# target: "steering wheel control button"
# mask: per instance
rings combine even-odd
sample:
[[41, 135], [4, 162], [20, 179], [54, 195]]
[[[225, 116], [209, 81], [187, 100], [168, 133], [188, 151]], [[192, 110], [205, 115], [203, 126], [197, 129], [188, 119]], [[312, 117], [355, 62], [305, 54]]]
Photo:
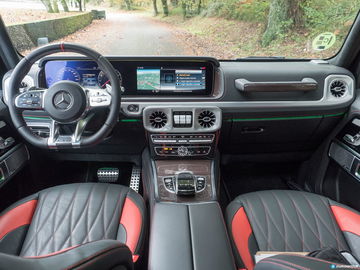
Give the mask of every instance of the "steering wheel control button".
[[26, 92], [18, 96], [15, 101], [16, 107], [20, 108], [29, 109], [41, 109], [42, 107], [42, 103], [43, 91], [29, 91], [31, 92]]
[[84, 113], [86, 109], [87, 100], [84, 89], [78, 84], [74, 82], [68, 81], [61, 81], [54, 84], [48, 89], [44, 98], [44, 107], [45, 111], [49, 114], [51, 118], [61, 123], [71, 123], [77, 121]]
[[105, 90], [101, 90], [95, 89], [97, 90], [89, 89], [88, 92], [90, 107], [98, 107], [109, 106], [111, 103], [111, 95]]

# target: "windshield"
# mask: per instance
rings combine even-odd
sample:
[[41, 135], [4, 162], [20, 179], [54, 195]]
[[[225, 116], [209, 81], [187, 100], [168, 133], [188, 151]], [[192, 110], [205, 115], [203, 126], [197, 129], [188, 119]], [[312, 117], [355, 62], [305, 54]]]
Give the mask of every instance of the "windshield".
[[59, 42], [79, 43], [94, 49], [105, 55], [180, 55], [209, 56], [221, 59], [232, 59], [248, 57], [274, 57], [323, 59], [332, 57], [339, 51], [358, 13], [360, 0], [0, 0], [0, 12], [12, 41], [20, 53], [25, 55], [35, 48], [48, 43]]

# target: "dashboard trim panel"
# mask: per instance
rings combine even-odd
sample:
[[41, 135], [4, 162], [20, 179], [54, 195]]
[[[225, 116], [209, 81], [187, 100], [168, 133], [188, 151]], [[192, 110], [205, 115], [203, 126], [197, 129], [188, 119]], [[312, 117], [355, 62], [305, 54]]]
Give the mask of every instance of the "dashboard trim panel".
[[[307, 74], [313, 70], [318, 73], [317, 83], [323, 88], [319, 99], [307, 100], [299, 99], [295, 98], [291, 100], [243, 100], [241, 94], [235, 87], [235, 82], [229, 76], [228, 71], [239, 72], [244, 69], [247, 70], [243, 65], [248, 65], [252, 63], [230, 62], [225, 61], [220, 65], [219, 61], [213, 58], [203, 57], [169, 57], [155, 56], [151, 57], [143, 56], [108, 56], [109, 61], [153, 61], [157, 62], [166, 61], [170, 63], [177, 62], [208, 62], [214, 64], [214, 73], [213, 92], [211, 96], [122, 96], [121, 109], [125, 116], [130, 117], [141, 117], [144, 109], [150, 106], [178, 106], [182, 104], [195, 107], [210, 106], [217, 106], [225, 112], [233, 111], [240, 112], [283, 112], [318, 111], [342, 109], [347, 107], [351, 104], [355, 97], [354, 84], [354, 79], [350, 72], [339, 67], [328, 65], [322, 65], [314, 64], [313, 61], [304, 61], [290, 62], [284, 61], [284, 65], [291, 65], [293, 71], [297, 69], [295, 65], [305, 69], [309, 64], [309, 70]], [[336, 78], [343, 78], [350, 83], [349, 94], [341, 98], [335, 98], [331, 97], [328, 90], [329, 83]], [[34, 65], [29, 74], [33, 77], [35, 83], [39, 84], [39, 78], [44, 61], [49, 60], [74, 59], [85, 60], [88, 58], [76, 56], [54, 56], [44, 58]], [[7, 83], [10, 77], [10, 71], [4, 77], [3, 83], [4, 87], [4, 98], [6, 104], [7, 102]], [[264, 70], [265, 74], [271, 75], [272, 63], [266, 63]], [[128, 110], [128, 105], [137, 105], [137, 111], [131, 111]], [[301, 68], [298, 72], [300, 77], [303, 74]], [[235, 96], [231, 94], [234, 90], [238, 93]], [[252, 66], [248, 73], [255, 68]], [[285, 82], [288, 77], [284, 74]], [[286, 66], [281, 69], [286, 70]], [[304, 77], [309, 76], [304, 73]], [[278, 78], [280, 70], [277, 74]], [[321, 79], [321, 74], [324, 74]]]

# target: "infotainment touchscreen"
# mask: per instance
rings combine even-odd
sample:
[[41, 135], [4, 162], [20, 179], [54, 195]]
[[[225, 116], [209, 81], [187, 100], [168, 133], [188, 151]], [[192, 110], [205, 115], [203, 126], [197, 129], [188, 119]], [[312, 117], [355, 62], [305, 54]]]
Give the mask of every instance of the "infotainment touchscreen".
[[206, 67], [183, 68], [161, 67], [137, 67], [137, 90], [140, 91], [163, 92], [187, 92], [204, 91], [206, 88]]

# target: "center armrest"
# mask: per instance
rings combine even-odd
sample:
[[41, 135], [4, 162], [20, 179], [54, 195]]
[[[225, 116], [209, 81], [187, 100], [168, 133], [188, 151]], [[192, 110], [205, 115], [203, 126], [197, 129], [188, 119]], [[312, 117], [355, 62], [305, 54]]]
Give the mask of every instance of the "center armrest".
[[235, 266], [232, 254], [231, 247], [220, 207], [217, 202], [208, 202], [210, 203], [192, 204], [156, 203], [153, 212], [150, 237], [149, 270], [160, 270], [209, 270], [211, 269], [234, 270]]

